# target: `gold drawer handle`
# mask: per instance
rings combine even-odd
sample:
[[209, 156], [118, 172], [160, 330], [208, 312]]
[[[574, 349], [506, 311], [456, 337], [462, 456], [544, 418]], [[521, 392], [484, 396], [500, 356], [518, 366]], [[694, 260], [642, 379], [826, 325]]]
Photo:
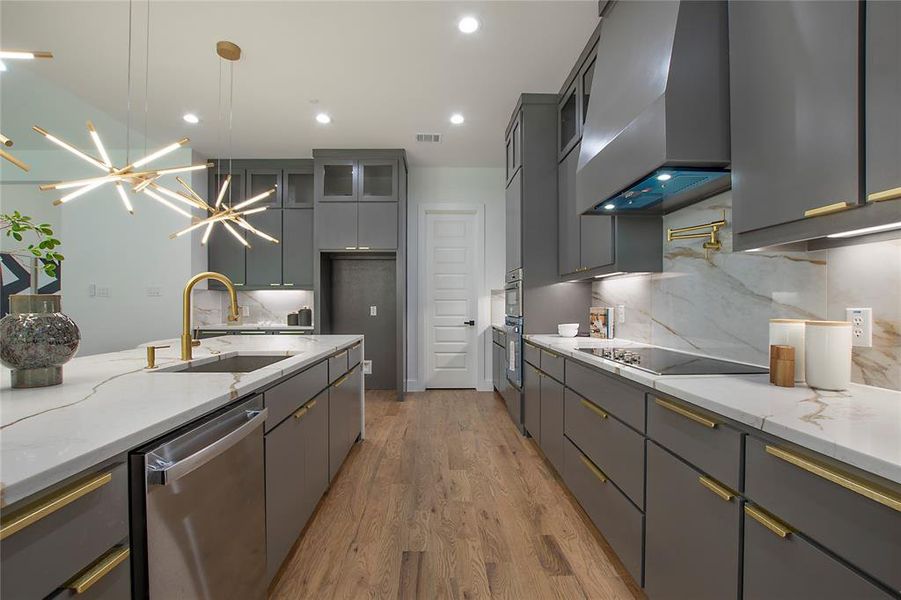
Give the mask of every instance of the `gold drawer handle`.
[[317, 403], [317, 399], [314, 399], [310, 401], [304, 406], [309, 410], [312, 410], [315, 406]]
[[609, 480], [604, 473], [599, 469], [584, 455], [580, 454], [580, 458], [583, 463], [600, 482], [605, 483]]
[[299, 420], [300, 419], [308, 412], [309, 408], [308, 406], [304, 406], [294, 413], [293, 416], [295, 420]]
[[850, 209], [853, 205], [851, 202], [843, 201], [807, 210], [804, 213], [804, 217], [807, 218], [821, 216], [835, 213]]
[[660, 406], [708, 428], [716, 428], [718, 423], [715, 421], [681, 406], [663, 399], [655, 397], [655, 403]]
[[785, 539], [793, 532], [791, 528], [774, 517], [756, 507], [746, 504], [744, 508], [745, 513], [759, 523], [781, 538]]
[[698, 479], [700, 484], [712, 492], [726, 502], [731, 502], [735, 495], [731, 490], [712, 479], [702, 475]]
[[897, 511], [901, 512], [901, 497], [890, 491], [860, 480], [851, 475], [775, 446], [765, 445], [766, 452], [806, 471]]
[[555, 359], [559, 359], [560, 357], [559, 355], [553, 352], [543, 349], [541, 349], [541, 352], [548, 355], [553, 358]]
[[580, 401], [583, 406], [596, 414], [603, 419], [607, 419], [609, 415], [604, 411], [598, 407], [593, 403], [585, 399], [581, 399]]
[[349, 377], [349, 373], [343, 376], [332, 385], [336, 388], [342, 385], [348, 378]]
[[121, 548], [113, 548], [85, 572], [68, 583], [64, 587], [71, 590], [76, 594], [82, 594], [108, 574], [129, 557], [131, 550], [127, 547]]
[[361, 345], [362, 344], [358, 342], [350, 348], [350, 350], [354, 350], [358, 349]]
[[0, 540], [5, 539], [11, 535], [31, 525], [68, 505], [89, 493], [109, 483], [112, 478], [112, 472], [107, 472], [83, 482], [77, 486], [66, 490], [54, 497], [42, 502], [23, 513], [11, 518], [0, 525]]
[[879, 192], [875, 192], [868, 195], [867, 202], [878, 202], [901, 199], [901, 186], [896, 188], [889, 189]]

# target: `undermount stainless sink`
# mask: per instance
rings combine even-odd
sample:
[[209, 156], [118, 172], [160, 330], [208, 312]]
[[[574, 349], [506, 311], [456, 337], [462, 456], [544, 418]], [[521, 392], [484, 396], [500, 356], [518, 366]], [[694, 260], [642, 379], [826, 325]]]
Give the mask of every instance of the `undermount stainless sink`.
[[244, 373], [251, 372], [291, 357], [275, 355], [238, 355], [226, 358], [189, 366], [186, 368], [170, 370], [166, 372], [181, 373]]

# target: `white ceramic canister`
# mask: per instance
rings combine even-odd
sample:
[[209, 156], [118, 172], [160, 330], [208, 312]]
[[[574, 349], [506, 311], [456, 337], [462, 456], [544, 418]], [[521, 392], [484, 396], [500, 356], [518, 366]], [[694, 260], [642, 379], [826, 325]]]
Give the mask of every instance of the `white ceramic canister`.
[[852, 338], [851, 323], [846, 321], [807, 321], [805, 327], [805, 377], [809, 387], [827, 390], [845, 390], [850, 385], [852, 361]]
[[795, 350], [795, 370], [794, 379], [796, 383], [805, 382], [805, 320], [791, 319], [769, 319], [769, 346], [778, 345], [785, 345], [792, 346]]

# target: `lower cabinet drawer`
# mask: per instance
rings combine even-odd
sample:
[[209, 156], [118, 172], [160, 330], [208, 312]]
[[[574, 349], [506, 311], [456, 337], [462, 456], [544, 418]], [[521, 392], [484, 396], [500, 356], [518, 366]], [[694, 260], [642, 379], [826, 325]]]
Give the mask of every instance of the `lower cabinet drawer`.
[[637, 506], [644, 506], [645, 441], [641, 435], [612, 417], [592, 402], [567, 389], [565, 390], [564, 429], [567, 436], [627, 494]]
[[70, 581], [62, 588], [49, 597], [55, 600], [67, 599], [90, 600], [119, 600], [131, 598], [131, 573], [130, 554], [128, 542], [126, 539], [122, 544], [115, 546], [102, 556], [84, 571]]
[[740, 490], [740, 470], [742, 454], [742, 433], [724, 424], [722, 420], [702, 410], [678, 401], [648, 395], [647, 422], [647, 435], [658, 443], [723, 483], [735, 490]]
[[565, 385], [590, 400], [640, 432], [645, 432], [645, 392], [637, 388], [581, 364], [577, 360], [567, 359], [565, 363]]
[[[751, 515], [761, 515], [759, 508], [748, 506], [745, 510], [743, 600], [762, 600], [812, 598], [819, 600], [887, 600], [893, 596], [876, 586], [851, 569], [794, 533], [778, 532], [772, 530]], [[763, 521], [773, 516], [764, 514]], [[777, 521], [777, 528], [783, 525]]]
[[642, 548], [644, 516], [570, 441], [564, 439], [564, 480], [572, 493], [615, 552], [623, 564], [638, 584], [642, 584]]
[[329, 384], [333, 383], [344, 375], [348, 369], [348, 350], [345, 350], [333, 356], [328, 359], [329, 378], [328, 381]]
[[358, 341], [355, 345], [351, 346], [348, 350], [348, 369], [360, 363], [362, 359], [362, 343]]
[[645, 572], [645, 588], [649, 598], [660, 599], [722, 600], [739, 597], [739, 584], [741, 500], [710, 479], [705, 480], [701, 474], [649, 440], [647, 452], [647, 482]]
[[[875, 483], [808, 452], [800, 452], [785, 444], [768, 442], [749, 435], [746, 441], [745, 492], [749, 500], [764, 507], [796, 529], [869, 575], [895, 590], [901, 589], [901, 489]], [[868, 492], [885, 503], [868, 497]]]
[[266, 422], [266, 431], [268, 432], [297, 410], [305, 403], [328, 386], [328, 364], [325, 360], [297, 374], [264, 392], [264, 404], [269, 411]]
[[0, 544], [0, 598], [44, 598], [87, 569], [112, 548], [128, 537], [128, 476], [126, 464], [118, 464], [88, 474], [10, 513], [4, 509], [2, 521], [2, 540]]
[[536, 367], [541, 367], [541, 350], [536, 346], [524, 340], [523, 347], [523, 357], [524, 361]]
[[565, 360], [563, 356], [545, 349], [541, 349], [541, 362], [540, 367], [546, 374], [561, 382], [564, 382], [565, 372]]

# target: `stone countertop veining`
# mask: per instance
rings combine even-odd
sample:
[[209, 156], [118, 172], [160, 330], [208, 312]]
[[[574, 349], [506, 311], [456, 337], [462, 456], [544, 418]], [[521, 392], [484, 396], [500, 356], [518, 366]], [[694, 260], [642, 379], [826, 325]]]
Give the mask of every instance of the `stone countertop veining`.
[[227, 331], [313, 331], [315, 326], [297, 325], [291, 325], [272, 323], [249, 323], [245, 324], [223, 323], [209, 325], [195, 326], [194, 329], [202, 331], [218, 331], [222, 330]]
[[605, 340], [593, 338], [563, 338], [552, 335], [530, 335], [525, 338], [536, 344], [623, 377], [707, 410], [895, 482], [901, 484], [901, 392], [852, 383], [847, 391], [835, 392], [818, 390], [802, 385], [792, 388], [784, 388], [770, 385], [768, 375], [721, 375], [659, 376], [609, 361], [593, 355], [577, 351], [576, 347], [597, 346], [647, 346], [621, 339]]
[[[146, 353], [143, 348], [77, 358], [64, 366], [64, 383], [58, 386], [28, 389], [11, 389], [9, 369], [0, 369], [0, 506], [7, 506], [95, 465], [130, 450], [321, 359], [362, 339], [359, 335], [307, 335], [303, 336], [226, 336], [204, 340], [194, 350], [195, 361], [204, 362], [226, 358], [237, 353], [285, 355], [287, 359], [248, 373], [183, 373], [146, 370]], [[157, 364], [162, 370], [180, 364], [178, 340], [166, 340], [172, 347], [157, 351]]]

